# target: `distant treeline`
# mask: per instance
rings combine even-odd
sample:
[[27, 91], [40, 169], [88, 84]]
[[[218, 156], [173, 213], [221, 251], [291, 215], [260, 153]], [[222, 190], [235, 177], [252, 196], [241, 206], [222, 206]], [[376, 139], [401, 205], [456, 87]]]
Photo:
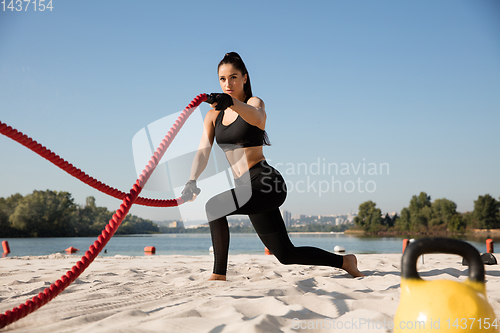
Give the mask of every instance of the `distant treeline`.
[[422, 191], [418, 196], [413, 196], [408, 207], [403, 208], [399, 215], [391, 216], [388, 215], [382, 216], [380, 209], [376, 207], [376, 203], [369, 201], [362, 203], [359, 207], [358, 216], [354, 218], [355, 226], [369, 233], [385, 233], [383, 232], [406, 233], [436, 234], [443, 233], [463, 233], [470, 229], [493, 229], [500, 228], [500, 202], [488, 194], [479, 197], [474, 203], [474, 209], [472, 212], [460, 213], [456, 211], [457, 206], [454, 202], [447, 199], [437, 199], [431, 203], [431, 197]]
[[[100, 234], [114, 213], [109, 211], [105, 208], [96, 206], [94, 197], [87, 197], [85, 206], [76, 205], [70, 193], [66, 192], [48, 191], [36, 191], [23, 197], [19, 193], [6, 198], [0, 198], [0, 237], [75, 237], [96, 236]], [[132, 234], [159, 233], [159, 227], [151, 221], [128, 214], [115, 234]]]

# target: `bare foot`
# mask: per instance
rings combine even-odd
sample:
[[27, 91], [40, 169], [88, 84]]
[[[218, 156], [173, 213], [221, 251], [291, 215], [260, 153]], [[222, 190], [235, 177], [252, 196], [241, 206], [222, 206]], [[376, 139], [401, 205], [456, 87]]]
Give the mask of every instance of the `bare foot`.
[[209, 279], [208, 279], [209, 281], [214, 280], [226, 281], [226, 275], [214, 274], [213, 273]]
[[358, 270], [356, 257], [352, 254], [348, 254], [343, 257], [343, 262], [342, 269], [343, 269], [348, 273], [354, 277], [364, 277], [365, 275]]

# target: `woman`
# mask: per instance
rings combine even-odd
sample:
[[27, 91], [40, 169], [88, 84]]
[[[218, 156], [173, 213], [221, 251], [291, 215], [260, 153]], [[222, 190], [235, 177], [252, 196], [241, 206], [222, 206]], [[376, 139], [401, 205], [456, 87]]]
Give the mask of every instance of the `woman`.
[[223, 94], [210, 94], [213, 109], [208, 112], [204, 121], [204, 133], [192, 165], [190, 178], [183, 191], [183, 200], [192, 202], [200, 192], [196, 185], [196, 181], [207, 165], [214, 138], [223, 150], [230, 165], [235, 181], [235, 188], [219, 194], [209, 200], [206, 205], [206, 212], [210, 227], [214, 252], [214, 270], [209, 280], [226, 280], [227, 261], [229, 245], [229, 232], [227, 216], [238, 214], [248, 215], [258, 235], [264, 244], [277, 258], [283, 264], [321, 265], [342, 268], [354, 277], [365, 276], [357, 269], [357, 261], [354, 255], [341, 256], [313, 247], [294, 247], [289, 238], [279, 208], [286, 198], [286, 186], [281, 174], [267, 163], [263, 154], [263, 145], [270, 145], [265, 131], [266, 115], [264, 102], [259, 98], [252, 95], [251, 85], [247, 69], [240, 56], [234, 52], [226, 54], [218, 66], [218, 74]]

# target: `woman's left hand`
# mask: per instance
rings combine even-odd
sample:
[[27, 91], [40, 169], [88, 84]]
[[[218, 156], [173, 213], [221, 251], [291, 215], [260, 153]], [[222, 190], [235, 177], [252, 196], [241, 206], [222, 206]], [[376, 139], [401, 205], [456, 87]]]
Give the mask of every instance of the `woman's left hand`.
[[196, 180], [189, 180], [186, 184], [181, 194], [181, 198], [186, 202], [194, 201], [194, 200], [201, 191], [202, 190], [198, 188], [196, 184]]

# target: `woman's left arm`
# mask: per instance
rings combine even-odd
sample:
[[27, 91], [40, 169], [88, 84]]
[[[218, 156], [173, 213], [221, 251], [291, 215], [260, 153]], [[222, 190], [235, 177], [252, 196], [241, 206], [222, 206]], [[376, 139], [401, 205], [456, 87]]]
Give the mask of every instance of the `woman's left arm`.
[[260, 98], [256, 97], [251, 97], [246, 103], [242, 102], [235, 98], [233, 98], [233, 105], [229, 107], [234, 111], [238, 113], [246, 122], [250, 124], [258, 127], [265, 131], [266, 114], [264, 102]]

